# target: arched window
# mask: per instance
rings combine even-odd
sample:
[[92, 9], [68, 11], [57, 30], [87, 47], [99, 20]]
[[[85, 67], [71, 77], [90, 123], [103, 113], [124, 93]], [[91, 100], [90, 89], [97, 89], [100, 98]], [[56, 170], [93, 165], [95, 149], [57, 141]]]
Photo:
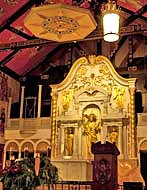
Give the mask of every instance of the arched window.
[[34, 149], [33, 144], [29, 142], [25, 142], [25, 144], [24, 142], [21, 148], [21, 158], [30, 157], [34, 157]]
[[17, 158], [18, 160], [18, 155], [19, 151], [18, 146], [15, 142], [11, 142], [7, 145], [6, 150], [6, 166], [9, 166], [11, 163], [12, 162], [16, 160]]
[[41, 142], [37, 145], [36, 152], [42, 154], [40, 155], [51, 157], [51, 148], [50, 148], [48, 143], [46, 142]]

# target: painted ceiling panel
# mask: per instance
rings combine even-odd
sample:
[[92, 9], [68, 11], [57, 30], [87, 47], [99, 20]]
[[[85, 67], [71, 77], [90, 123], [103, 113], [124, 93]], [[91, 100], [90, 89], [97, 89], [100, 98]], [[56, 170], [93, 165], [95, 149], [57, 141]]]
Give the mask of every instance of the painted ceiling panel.
[[1, 61], [9, 55], [12, 51], [13, 50], [8, 50], [6, 51], [0, 51], [0, 61]]
[[12, 0], [14, 1], [10, 0], [0, 0], [0, 23], [1, 25], [10, 17], [20, 8], [26, 3], [30, 0]]
[[16, 21], [11, 24], [11, 26], [18, 29], [18, 30], [22, 30], [21, 31], [26, 33], [32, 36], [32, 34], [24, 25], [24, 20], [26, 17], [28, 13], [29, 15], [30, 10], [27, 11], [21, 16], [17, 19], [16, 20]]
[[[119, 0], [118, 2], [118, 6], [119, 5], [123, 7], [134, 12], [138, 11], [141, 7], [147, 4], [147, 0]], [[145, 15], [143, 16], [147, 16], [147, 14]]]
[[[48, 71], [49, 68], [63, 65], [68, 64], [70, 63], [66, 63], [65, 60], [66, 48], [63, 48], [51, 57], [53, 58], [47, 62], [49, 63], [43, 66], [46, 67], [43, 69], [47, 71]], [[44, 70], [43, 72], [42, 74], [42, 65], [41, 65], [37, 68], [39, 69], [34, 70], [31, 74], [33, 76], [37, 76], [41, 75], [46, 73], [46, 72], [44, 73]], [[59, 58], [60, 56], [60, 60]]]
[[[24, 25], [24, 20], [30, 11], [30, 6], [33, 6], [32, 0], [0, 0], [0, 37], [0, 44], [10, 43], [13, 42], [24, 41], [30, 39], [29, 36], [32, 36], [31, 32], [27, 30]], [[57, 45], [44, 45], [38, 47], [34, 47], [22, 49], [17, 52], [17, 49], [12, 50], [8, 50], [0, 51], [0, 61], [6, 60], [1, 64], [6, 63], [5, 66], [11, 70], [17, 73], [18, 75], [23, 76], [42, 62], [46, 57], [53, 49], [57, 47]], [[130, 24], [137, 23], [145, 25], [146, 19], [140, 17], [136, 18], [133, 13], [131, 14], [130, 12], [136, 12], [140, 9], [147, 4], [147, 0], [118, 0], [117, 2], [119, 6], [124, 7], [126, 11], [124, 9], [124, 19], [127, 20], [131, 15], [135, 18], [131, 20]], [[64, 48], [56, 52], [55, 55], [51, 57], [51, 62], [58, 66], [58, 65], [67, 64], [62, 57], [65, 53], [66, 49]], [[56, 3], [63, 1], [62, 2], [69, 4], [71, 4], [76, 1], [79, 2], [79, 0], [52, 0]], [[41, 65], [38, 69], [31, 72], [32, 75], [39, 75], [43, 68]], [[141, 16], [147, 17], [147, 11], [143, 11]], [[97, 0], [97, 2], [106, 2], [106, 0]], [[10, 21], [10, 28], [7, 24], [8, 19]], [[22, 10], [18, 12], [21, 14], [14, 15], [20, 9]], [[43, 67], [48, 68], [48, 63]], [[92, 0], [88, 2], [95, 2], [95, 0]], [[14, 32], [10, 32], [13, 30], [12, 26], [14, 28]], [[23, 33], [29, 34], [24, 36]], [[21, 8], [23, 7], [23, 11]], [[13, 33], [16, 32], [17, 34]], [[126, 10], [131, 10], [129, 11]]]
[[29, 48], [21, 50], [20, 52], [16, 54], [14, 58], [6, 64], [7, 67], [15, 72], [20, 75], [23, 76], [39, 63], [43, 60], [48, 53], [53, 50], [56, 46], [52, 46], [46, 45], [47, 46], [43, 46], [38, 52], [38, 49], [34, 47], [33, 48]]
[[142, 15], [145, 17], [147, 17], [147, 12], [144, 14]]
[[4, 31], [0, 33], [0, 43], [6, 43], [20, 41], [24, 41], [24, 38], [14, 33], [7, 30], [4, 30]]

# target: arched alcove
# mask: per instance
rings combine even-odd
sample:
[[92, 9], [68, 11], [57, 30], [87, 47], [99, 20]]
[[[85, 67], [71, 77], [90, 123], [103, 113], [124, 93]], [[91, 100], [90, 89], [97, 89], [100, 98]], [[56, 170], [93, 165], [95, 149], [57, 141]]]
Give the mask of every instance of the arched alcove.
[[34, 157], [34, 147], [32, 143], [30, 142], [24, 142], [21, 147], [21, 158], [30, 157]]
[[140, 151], [147, 151], [147, 140], [144, 140], [140, 145]]
[[11, 142], [7, 144], [6, 149], [6, 165], [9, 165], [11, 161], [15, 161], [17, 158], [18, 160], [19, 148], [16, 142]]
[[51, 155], [51, 148], [50, 148], [48, 143], [43, 141], [41, 142], [39, 142], [36, 147], [36, 152], [41, 154], [41, 155], [50, 157]]

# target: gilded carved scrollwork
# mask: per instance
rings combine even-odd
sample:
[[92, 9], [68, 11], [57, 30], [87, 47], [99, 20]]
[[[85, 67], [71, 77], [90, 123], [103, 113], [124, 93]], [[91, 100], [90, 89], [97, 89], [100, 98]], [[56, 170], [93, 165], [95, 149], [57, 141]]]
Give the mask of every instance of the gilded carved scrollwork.
[[[136, 145], [135, 110], [135, 102], [134, 98], [135, 88], [135, 83], [136, 79], [125, 79], [118, 75], [109, 60], [103, 56], [99, 56], [97, 57], [92, 55], [87, 58], [83, 57], [77, 60], [73, 65], [69, 73], [65, 79], [60, 84], [50, 85], [53, 90], [52, 103], [52, 155], [56, 155], [57, 131], [57, 127], [56, 122], [58, 122], [58, 119], [66, 121], [67, 123], [70, 122], [72, 117], [82, 118], [82, 126], [83, 134], [87, 137], [83, 137], [84, 141], [89, 143], [89, 148], [91, 143], [101, 139], [98, 136], [106, 135], [101, 126], [101, 120], [103, 116], [110, 120], [125, 117], [125, 119], [130, 119], [130, 123], [126, 123], [126, 131], [125, 129], [127, 143], [126, 144], [126, 153], [129, 158], [134, 158], [136, 155]], [[119, 145], [121, 141], [120, 135], [120, 131], [118, 128], [116, 132], [111, 130], [111, 137], [109, 136], [111, 142], [115, 142]], [[70, 139], [72, 143], [72, 141], [69, 137], [73, 135], [67, 132], [66, 137], [66, 142]], [[95, 105], [98, 107], [86, 107], [90, 105]], [[99, 115], [94, 111], [99, 109]], [[131, 107], [128, 110], [128, 104]], [[85, 107], [90, 109], [86, 111]], [[116, 112], [120, 112], [117, 116]]]
[[90, 65], [95, 65], [96, 63], [96, 55], [89, 55], [88, 60]]
[[88, 64], [86, 65], [82, 65], [77, 72], [75, 76], [75, 78], [72, 83], [72, 88], [76, 90], [77, 91], [86, 88], [88, 89], [90, 94], [92, 94], [96, 87], [98, 87], [102, 88], [107, 91], [111, 96], [112, 92], [112, 87], [114, 84], [114, 80], [111, 73], [110, 72], [105, 64], [103, 63], [100, 64], [96, 62], [95, 56], [90, 56], [89, 59], [90, 67], [91, 65], [93, 69], [92, 69], [90, 73], [88, 69], [89, 65]]

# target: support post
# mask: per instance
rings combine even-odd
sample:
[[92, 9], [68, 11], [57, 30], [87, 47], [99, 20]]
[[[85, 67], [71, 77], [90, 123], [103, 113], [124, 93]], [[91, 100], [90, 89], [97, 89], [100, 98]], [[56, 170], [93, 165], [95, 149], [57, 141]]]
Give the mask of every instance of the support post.
[[37, 85], [39, 86], [38, 97], [38, 112], [37, 117], [40, 118], [41, 112], [41, 103], [42, 89], [42, 85]]
[[20, 110], [20, 118], [24, 117], [23, 116], [23, 112], [24, 102], [24, 94], [25, 86], [21, 86], [21, 97]]

